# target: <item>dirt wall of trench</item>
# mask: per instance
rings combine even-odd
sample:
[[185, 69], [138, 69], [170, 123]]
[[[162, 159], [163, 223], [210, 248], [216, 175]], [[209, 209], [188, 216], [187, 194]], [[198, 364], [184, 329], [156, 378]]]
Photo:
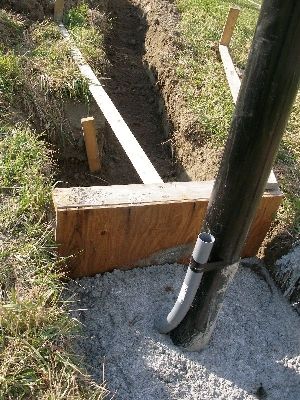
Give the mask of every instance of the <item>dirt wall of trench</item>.
[[171, 1], [163, 0], [131, 0], [134, 4], [140, 8], [147, 22], [148, 26], [145, 43], [144, 63], [150, 74], [160, 96], [160, 106], [166, 134], [172, 142], [176, 160], [182, 167], [177, 180], [209, 180], [214, 178], [218, 170], [222, 149], [218, 149], [212, 146], [196, 118], [187, 105], [182, 87], [176, 73], [178, 52], [182, 46], [179, 29], [179, 16], [175, 6]]

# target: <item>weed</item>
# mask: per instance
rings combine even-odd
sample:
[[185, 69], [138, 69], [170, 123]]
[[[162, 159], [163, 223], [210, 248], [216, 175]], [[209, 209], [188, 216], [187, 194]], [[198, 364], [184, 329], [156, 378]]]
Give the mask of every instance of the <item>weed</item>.
[[86, 2], [83, 1], [78, 5], [71, 8], [67, 14], [65, 18], [65, 22], [66, 26], [70, 28], [79, 27], [84, 27], [88, 25], [88, 17], [89, 7]]
[[21, 83], [21, 74], [19, 58], [12, 52], [4, 53], [0, 50], [0, 99], [7, 101], [11, 101], [13, 93]]

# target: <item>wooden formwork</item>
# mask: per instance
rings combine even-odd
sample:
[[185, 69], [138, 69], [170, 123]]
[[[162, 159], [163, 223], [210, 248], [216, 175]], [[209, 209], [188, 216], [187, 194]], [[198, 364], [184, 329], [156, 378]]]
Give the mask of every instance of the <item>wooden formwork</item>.
[[[184, 262], [188, 260], [205, 215], [214, 181], [164, 183], [107, 94], [98, 79], [73, 42], [64, 26], [59, 24], [60, 31], [70, 46], [73, 57], [83, 75], [88, 81], [90, 91], [108, 123], [144, 184], [118, 186], [96, 187], [56, 188], [53, 192], [53, 201], [56, 214], [56, 237], [59, 255], [67, 258], [71, 277], [82, 277], [113, 270], [115, 268], [129, 268], [154, 264]], [[278, 188], [275, 176], [271, 174], [266, 189], [256, 213], [243, 250], [243, 257], [255, 256], [269, 228], [282, 199], [282, 194]], [[223, 38], [229, 44], [234, 24], [230, 21], [224, 31]], [[224, 55], [231, 60], [227, 47], [220, 44], [220, 53]], [[234, 75], [236, 85], [235, 96], [237, 97], [240, 82], [238, 76]], [[61, 2], [57, 0], [60, 5], [57, 9], [61, 10]], [[233, 65], [231, 61], [230, 67], [231, 71]], [[93, 152], [96, 146], [92, 145]]]
[[[198, 233], [205, 215], [213, 185], [213, 181], [207, 182], [194, 182], [170, 183], [146, 185], [142, 184], [118, 186], [54, 189], [53, 197], [56, 213], [56, 240], [59, 245], [59, 253], [62, 257], [73, 255], [69, 260], [70, 274], [74, 277], [86, 276], [113, 270], [115, 268], [128, 268], [132, 267], [186, 261], [190, 255]], [[268, 230], [283, 196], [279, 190], [273, 190], [265, 192], [258, 209], [242, 253], [244, 257], [255, 256]]]

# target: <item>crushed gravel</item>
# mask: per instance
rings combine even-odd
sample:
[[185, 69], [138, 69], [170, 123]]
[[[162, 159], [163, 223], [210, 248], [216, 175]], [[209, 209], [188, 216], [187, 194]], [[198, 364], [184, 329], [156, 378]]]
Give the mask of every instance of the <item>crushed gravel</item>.
[[251, 271], [240, 268], [227, 292], [223, 308], [221, 312], [209, 347], [198, 353], [187, 352], [174, 346], [168, 336], [159, 334], [153, 327], [155, 317], [161, 313], [167, 313], [174, 304], [185, 274], [185, 267], [177, 265], [165, 265], [127, 271], [118, 270], [91, 278], [86, 278], [70, 283], [69, 288], [73, 301], [71, 315], [81, 321], [83, 328], [82, 336], [75, 338], [75, 347], [78, 353], [84, 356], [89, 366], [89, 371], [97, 381], [102, 382], [103, 376], [114, 399], [131, 400], [196, 399], [200, 400], [225, 399], [246, 399], [295, 400], [300, 399], [300, 318], [279, 291], [274, 287], [270, 289], [266, 282]]
[[286, 255], [282, 257], [276, 262], [275, 267], [276, 274], [275, 276], [277, 283], [284, 293], [284, 295], [292, 304], [300, 315], [300, 245], [297, 245]]

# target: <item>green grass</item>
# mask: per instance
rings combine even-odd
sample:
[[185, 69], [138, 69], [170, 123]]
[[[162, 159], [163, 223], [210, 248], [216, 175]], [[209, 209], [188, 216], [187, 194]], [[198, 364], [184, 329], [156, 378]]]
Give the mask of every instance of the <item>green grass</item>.
[[103, 398], [105, 390], [93, 384], [77, 365], [78, 360], [69, 354], [72, 337], [77, 331], [76, 323], [69, 317], [66, 307], [61, 298], [63, 287], [59, 270], [60, 261], [56, 258], [52, 241], [52, 231], [47, 222], [51, 190], [51, 159], [45, 143], [34, 132], [25, 126], [14, 127], [1, 127], [0, 158], [0, 183], [1, 193], [0, 226], [1, 245], [0, 262], [0, 399], [99, 399]]
[[88, 24], [88, 17], [89, 7], [87, 3], [84, 1], [70, 9], [66, 16], [65, 17], [65, 23], [68, 28], [80, 27], [87, 26]]
[[8, 52], [4, 53], [0, 49], [0, 97], [4, 100], [8, 102], [12, 100], [13, 93], [21, 83], [21, 74], [20, 61], [18, 57], [12, 52]]
[[[230, 45], [230, 52], [235, 65], [241, 69], [245, 68], [259, 12], [254, 5], [246, 0], [237, 0], [233, 2], [229, 0], [175, 0], [181, 17], [180, 28], [182, 39], [182, 49], [179, 53], [177, 61], [177, 72], [187, 104], [197, 118], [201, 129], [201, 136], [205, 136], [215, 147], [222, 147], [226, 140], [234, 107], [222, 64], [217, 53], [217, 46], [220, 39], [230, 6], [237, 5], [242, 9]], [[298, 96], [285, 133], [274, 168], [285, 197], [284, 203], [279, 212], [279, 217], [276, 222], [278, 230], [287, 231], [296, 239], [300, 236], [300, 215], [299, 198], [300, 176], [300, 96]], [[255, 3], [262, 3], [259, 0]]]
[[42, 23], [37, 23], [31, 28], [30, 35], [30, 43], [31, 51], [28, 55], [27, 62], [27, 66], [31, 72], [32, 79], [37, 81], [43, 93], [65, 98], [69, 98], [74, 100], [85, 101], [88, 97], [88, 86], [86, 80], [83, 78], [74, 62], [72, 60], [68, 44], [62, 38], [58, 28], [52, 21], [45, 21]]
[[[50, 21], [24, 26], [21, 17], [0, 9], [0, 399], [43, 399], [47, 400], [84, 399], [103, 399], [106, 392], [104, 388], [95, 384], [81, 368], [82, 361], [73, 355], [71, 345], [74, 336], [80, 332], [79, 326], [68, 314], [68, 303], [64, 302], [62, 294], [64, 289], [62, 269], [63, 261], [57, 258], [53, 238], [53, 229], [49, 221], [54, 165], [48, 145], [42, 138], [50, 138], [53, 133], [58, 137], [61, 128], [66, 133], [63, 116], [58, 110], [62, 110], [64, 101], [70, 98], [77, 101], [86, 101], [86, 82], [82, 80], [70, 56], [70, 51], [61, 38], [56, 26]], [[34, 121], [42, 134], [37, 134], [30, 122], [14, 122], [20, 113], [22, 120]], [[89, 26], [74, 26], [77, 35], [85, 36]], [[99, 34], [86, 49], [87, 54], [102, 38]], [[1, 26], [9, 28], [2, 32]]]
[[[177, 6], [182, 18], [180, 27], [183, 37], [185, 50], [180, 53], [177, 72], [182, 81], [185, 95], [191, 108], [198, 119], [203, 131], [218, 145], [223, 144], [226, 138], [233, 109], [233, 105], [229, 88], [224, 75], [222, 64], [219, 60], [217, 52], [217, 44], [220, 39], [231, 1], [227, 0], [176, 0]], [[245, 9], [241, 14], [232, 43], [232, 52], [236, 63], [240, 68], [244, 67], [246, 60], [257, 15], [257, 11]], [[238, 5], [244, 1], [236, 1]]]

